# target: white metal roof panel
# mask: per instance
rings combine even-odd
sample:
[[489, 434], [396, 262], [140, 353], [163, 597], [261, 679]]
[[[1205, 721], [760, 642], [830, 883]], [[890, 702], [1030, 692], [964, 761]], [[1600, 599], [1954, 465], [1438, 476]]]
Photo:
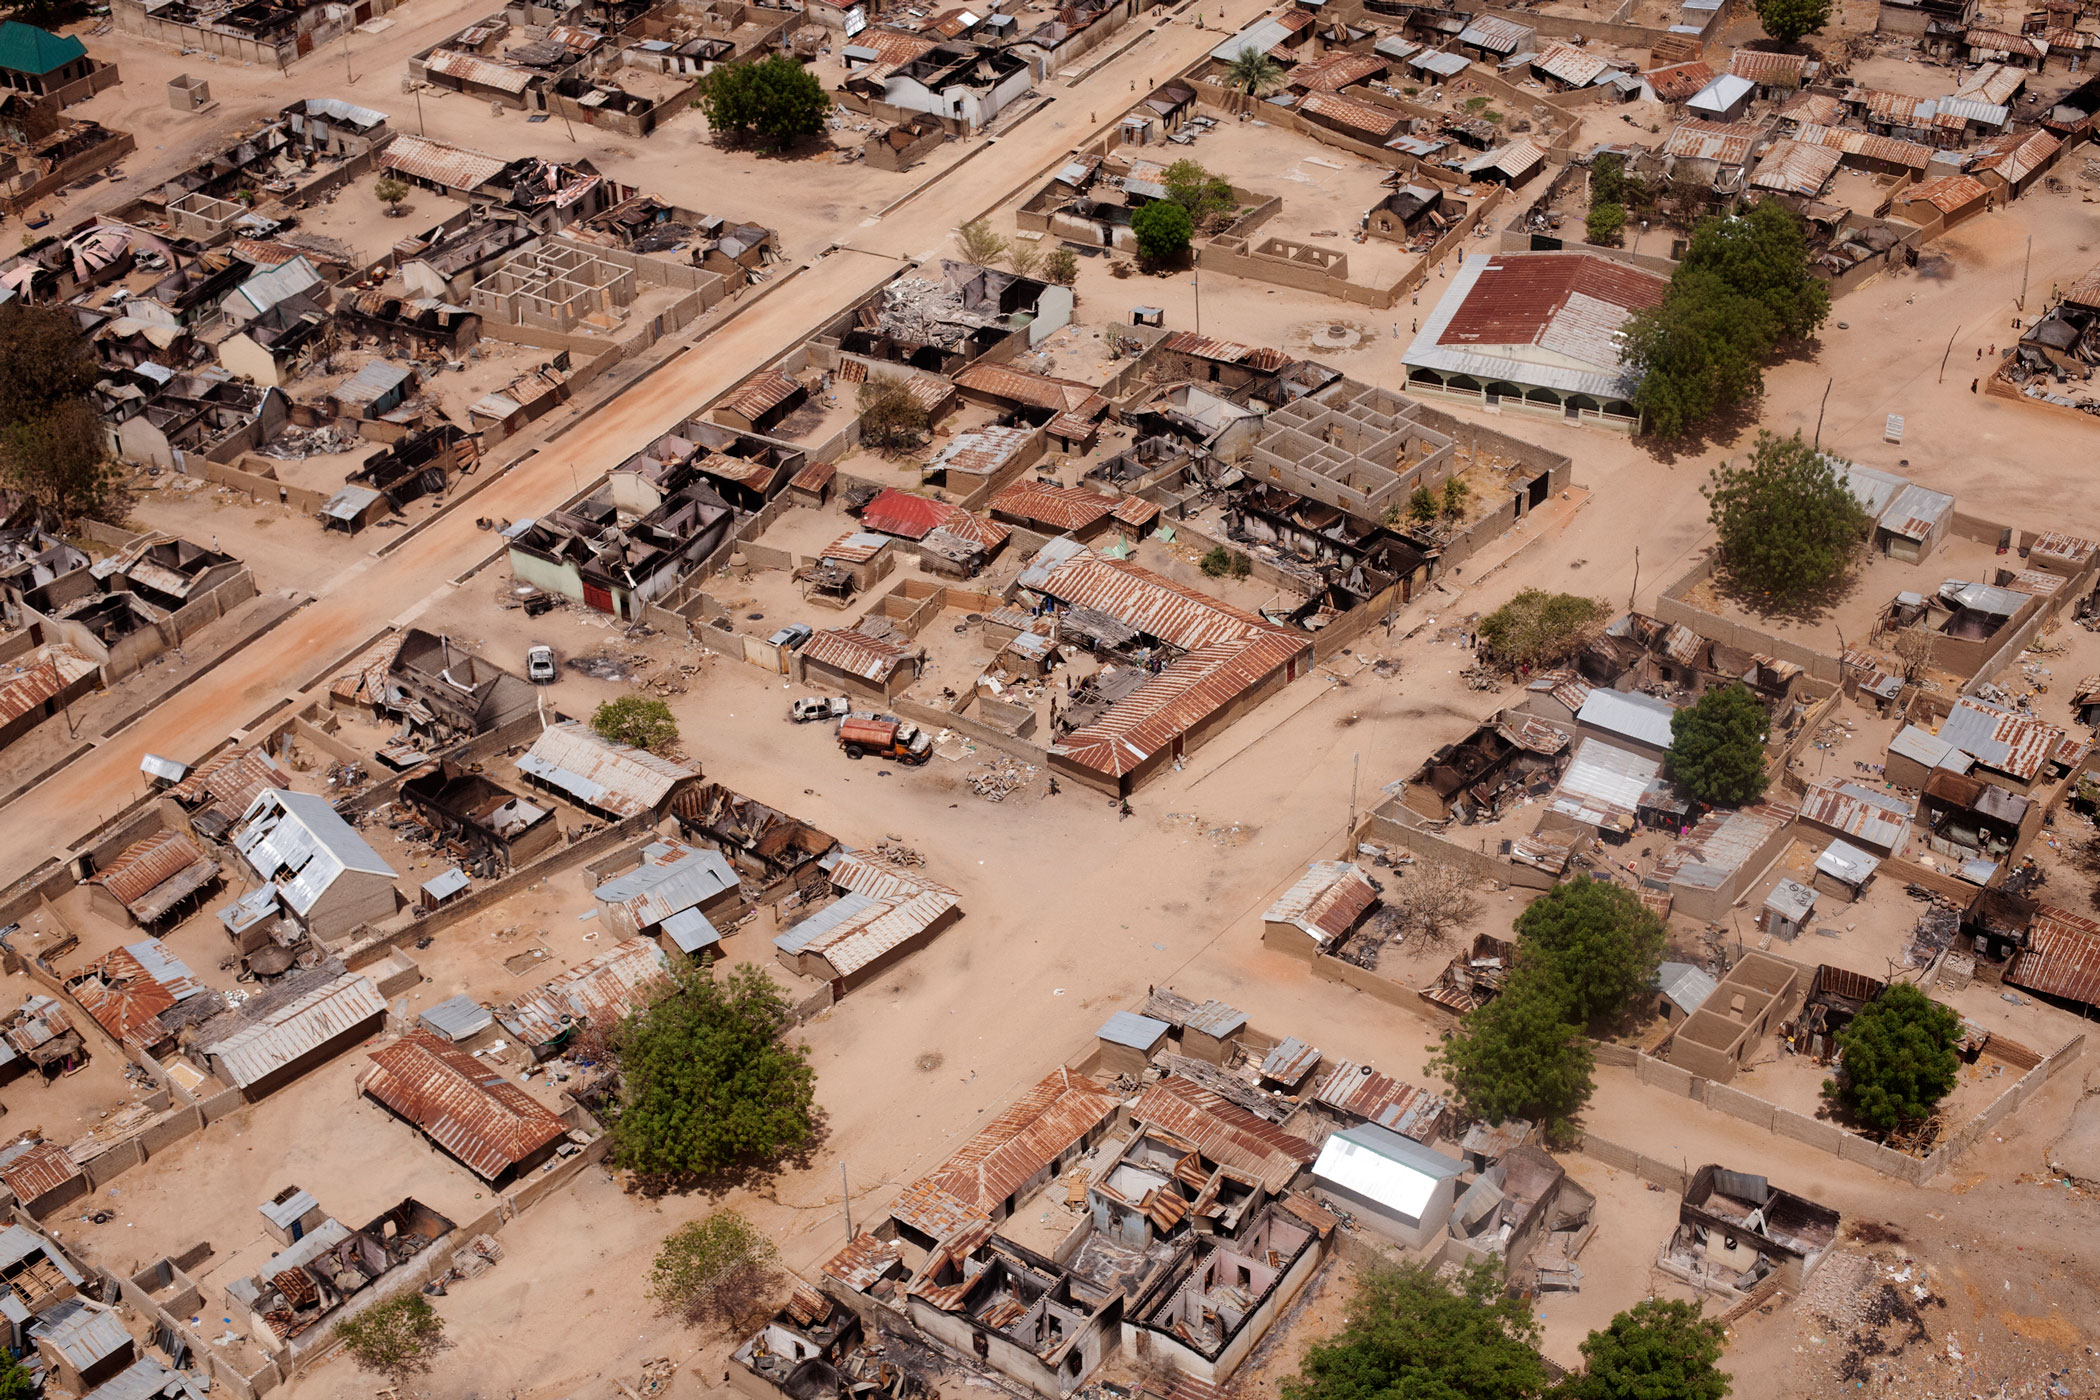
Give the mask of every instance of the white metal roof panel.
[[364, 974], [349, 973], [288, 1004], [224, 1040], [205, 1047], [205, 1053], [219, 1061], [238, 1086], [246, 1088], [371, 1018], [383, 1015], [387, 1007], [373, 980]]
[[1361, 1124], [1329, 1136], [1313, 1166], [1314, 1177], [1386, 1207], [1412, 1220], [1419, 1220], [1440, 1182], [1463, 1174], [1464, 1163], [1376, 1125]]
[[1593, 689], [1577, 714], [1577, 722], [1658, 747], [1667, 748], [1673, 743], [1671, 720], [1676, 711], [1667, 702], [1635, 692]]

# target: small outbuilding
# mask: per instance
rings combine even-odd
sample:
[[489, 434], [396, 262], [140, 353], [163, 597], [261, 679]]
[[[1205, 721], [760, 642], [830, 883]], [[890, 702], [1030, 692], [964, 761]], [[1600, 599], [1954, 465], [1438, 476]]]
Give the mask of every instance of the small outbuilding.
[[1142, 1073], [1152, 1058], [1166, 1043], [1172, 1027], [1166, 1021], [1120, 1009], [1111, 1015], [1097, 1031], [1101, 1068], [1108, 1073], [1136, 1076]]
[[1311, 1170], [1317, 1191], [1354, 1217], [1358, 1224], [1397, 1241], [1407, 1248], [1419, 1248], [1435, 1240], [1448, 1222], [1456, 1197], [1457, 1181], [1465, 1172], [1465, 1162], [1369, 1122], [1339, 1131], [1328, 1138]]

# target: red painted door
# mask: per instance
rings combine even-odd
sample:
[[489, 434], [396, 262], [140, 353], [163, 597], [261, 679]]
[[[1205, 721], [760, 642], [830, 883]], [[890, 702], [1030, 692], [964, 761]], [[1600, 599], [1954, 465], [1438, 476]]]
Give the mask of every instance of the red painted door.
[[583, 586], [585, 604], [590, 608], [604, 613], [616, 613], [613, 598], [609, 591], [586, 581]]

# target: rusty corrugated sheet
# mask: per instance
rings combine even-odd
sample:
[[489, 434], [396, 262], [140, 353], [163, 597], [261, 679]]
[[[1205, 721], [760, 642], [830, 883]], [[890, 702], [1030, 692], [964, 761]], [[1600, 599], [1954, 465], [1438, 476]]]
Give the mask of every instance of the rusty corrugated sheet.
[[803, 388], [799, 381], [776, 369], [765, 369], [751, 376], [733, 389], [718, 402], [717, 408], [738, 413], [748, 421], [753, 421], [785, 402]]
[[1083, 531], [1098, 523], [1117, 508], [1117, 499], [1080, 488], [1049, 486], [1030, 481], [1014, 483], [997, 493], [985, 504], [990, 511], [1016, 516], [1059, 533]]
[[913, 654], [910, 650], [891, 641], [848, 629], [825, 629], [815, 633], [804, 643], [800, 654], [805, 662], [825, 665], [871, 682], [884, 682], [896, 668]]
[[1362, 132], [1374, 140], [1384, 140], [1406, 117], [1394, 110], [1325, 92], [1309, 92], [1297, 106], [1301, 113], [1320, 119], [1335, 126]]
[[95, 663], [72, 647], [61, 643], [46, 643], [9, 673], [0, 677], [0, 724], [8, 723], [50, 702], [81, 679], [93, 675], [98, 669]]
[[1168, 336], [1162, 344], [1165, 350], [1226, 363], [1239, 363], [1254, 353], [1253, 347], [1212, 337], [1200, 336], [1191, 331], [1179, 331]]
[[891, 1208], [892, 1217], [941, 1240], [972, 1220], [988, 1220], [1004, 1201], [1115, 1114], [1120, 1098], [1115, 1092], [1065, 1067], [1039, 1081], [963, 1144], [943, 1164], [906, 1189]]
[[83, 1174], [66, 1150], [55, 1143], [39, 1139], [19, 1148], [0, 1149], [0, 1179], [19, 1202], [31, 1202], [61, 1187]]
[[203, 851], [185, 834], [172, 830], [164, 830], [127, 847], [89, 882], [103, 885], [121, 904], [128, 907], [138, 904], [163, 883], [183, 874], [205, 858]]
[[498, 157], [401, 132], [380, 153], [380, 162], [386, 168], [412, 178], [426, 180], [447, 188], [468, 191], [479, 189], [504, 169], [507, 163]]
[[901, 1262], [901, 1248], [894, 1240], [882, 1240], [864, 1231], [856, 1235], [850, 1243], [822, 1267], [822, 1272], [858, 1291], [865, 1291], [873, 1287], [890, 1270]]
[[1312, 936], [1323, 949], [1352, 930], [1377, 899], [1377, 892], [1356, 864], [1340, 861], [1316, 861], [1309, 864], [1307, 872], [1263, 913], [1264, 922], [1291, 924]]
[[548, 727], [518, 761], [520, 771], [542, 780], [597, 809], [622, 817], [653, 811], [680, 782], [700, 776], [699, 772], [639, 749], [600, 738], [579, 722], [566, 721]]
[[373, 1063], [358, 1079], [358, 1088], [419, 1128], [427, 1137], [483, 1179], [491, 1182], [568, 1132], [564, 1121], [526, 1092], [464, 1050], [417, 1029], [371, 1055]]
[[1127, 774], [1244, 694], [1311, 651], [1311, 641], [1294, 634], [1275, 633], [1237, 644], [1223, 643], [1206, 646], [1175, 660], [1095, 720], [1052, 745], [1050, 752], [1074, 764], [1113, 776]]
[[219, 1061], [238, 1086], [246, 1088], [330, 1041], [385, 1013], [386, 1004], [370, 976], [347, 972], [339, 978], [291, 1002], [220, 1041], [204, 1047], [205, 1054]]
[[2100, 1003], [2100, 923], [2055, 906], [2044, 906], [2039, 910], [2028, 931], [2028, 947], [2017, 955], [2005, 975], [2005, 982], [2040, 993], [2092, 1005]]
[[1201, 1086], [1175, 1074], [1150, 1085], [1131, 1108], [1131, 1120], [1164, 1131], [1196, 1147], [1210, 1162], [1257, 1177], [1270, 1192], [1279, 1192], [1286, 1187], [1300, 1168], [1310, 1163], [1318, 1151], [1310, 1142], [1286, 1132]]
[[528, 996], [499, 1012], [497, 1017], [511, 1033], [532, 1046], [550, 1044], [582, 1020], [607, 1029], [648, 1002], [650, 993], [664, 976], [665, 961], [661, 950], [652, 939], [628, 939], [582, 964], [549, 979]]
[[1447, 1105], [1444, 1099], [1427, 1090], [1398, 1081], [1363, 1064], [1343, 1059], [1324, 1075], [1312, 1094], [1314, 1099], [1345, 1114], [1371, 1122], [1420, 1142], [1433, 1141]]

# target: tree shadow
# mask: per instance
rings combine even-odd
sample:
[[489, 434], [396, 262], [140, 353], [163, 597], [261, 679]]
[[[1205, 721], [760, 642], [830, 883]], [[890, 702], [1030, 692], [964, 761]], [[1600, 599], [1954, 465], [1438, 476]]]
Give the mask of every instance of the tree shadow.
[[1667, 438], [1645, 431], [1636, 435], [1633, 441], [1664, 465], [1675, 466], [1681, 458], [1696, 458], [1710, 450], [1737, 442], [1757, 426], [1762, 403], [1761, 396], [1725, 409], [1689, 429], [1679, 437]]
[[1780, 620], [1809, 625], [1821, 623], [1858, 588], [1866, 552], [1863, 547], [1842, 573], [1821, 587], [1787, 600], [1777, 600], [1734, 582], [1723, 566], [1713, 574], [1713, 584], [1717, 594], [1740, 610], [1760, 620]]
[[835, 155], [846, 148], [836, 145], [826, 136], [805, 137], [785, 144], [776, 143], [763, 136], [738, 137], [731, 133], [709, 132], [710, 141], [717, 149], [785, 163], [802, 162]]

